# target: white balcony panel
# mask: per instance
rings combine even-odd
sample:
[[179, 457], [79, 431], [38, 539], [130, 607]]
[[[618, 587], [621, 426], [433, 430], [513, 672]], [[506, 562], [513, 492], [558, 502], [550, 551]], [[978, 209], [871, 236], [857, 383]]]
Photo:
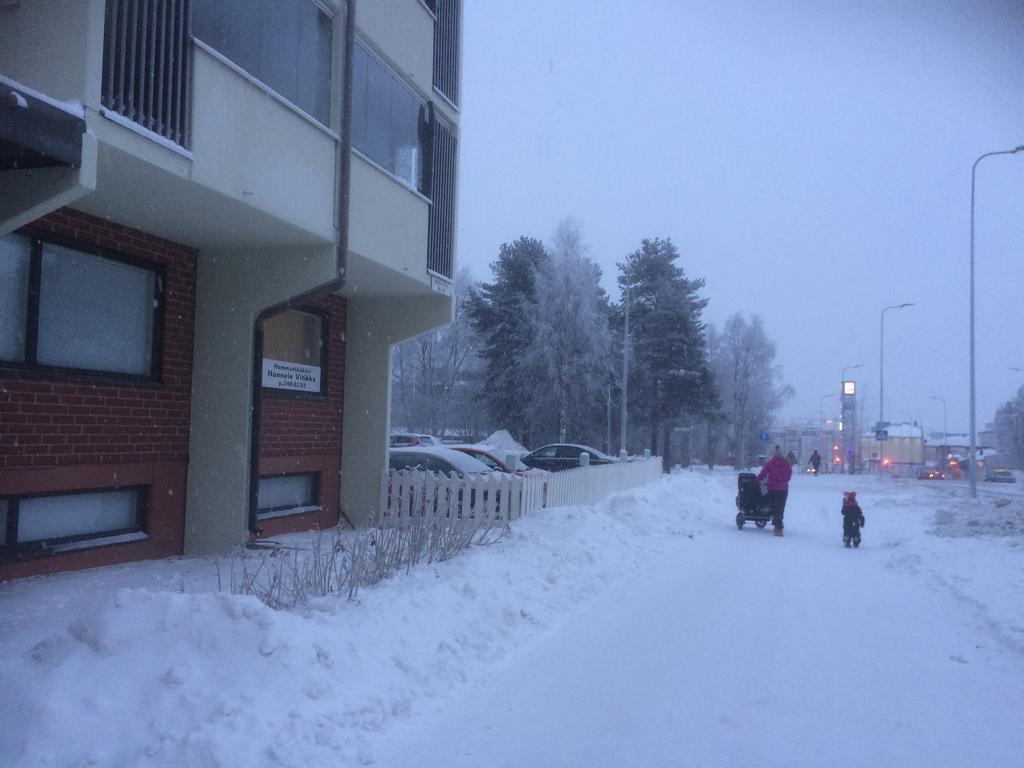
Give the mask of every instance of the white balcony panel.
[[325, 130], [204, 50], [194, 47], [192, 122], [193, 181], [326, 239], [333, 239], [336, 203], [336, 162], [337, 140]]
[[362, 2], [358, 7], [357, 34], [369, 43], [371, 47], [424, 95], [428, 96], [432, 93], [434, 20], [432, 16], [421, 3], [405, 0], [374, 0], [374, 2]]
[[358, 155], [354, 155], [352, 161], [349, 261], [347, 285], [347, 293], [367, 295], [410, 294], [430, 292], [430, 279], [426, 269], [429, 204], [424, 198]]

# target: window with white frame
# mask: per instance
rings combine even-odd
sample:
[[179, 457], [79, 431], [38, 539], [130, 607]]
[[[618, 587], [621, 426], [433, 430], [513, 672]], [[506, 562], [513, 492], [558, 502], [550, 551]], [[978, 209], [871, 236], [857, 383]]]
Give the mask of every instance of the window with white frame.
[[0, 362], [32, 368], [99, 373], [143, 379], [159, 378], [158, 331], [162, 315], [163, 291], [162, 269], [138, 264], [116, 254], [96, 250], [86, 251], [37, 237], [14, 234], [0, 239]]

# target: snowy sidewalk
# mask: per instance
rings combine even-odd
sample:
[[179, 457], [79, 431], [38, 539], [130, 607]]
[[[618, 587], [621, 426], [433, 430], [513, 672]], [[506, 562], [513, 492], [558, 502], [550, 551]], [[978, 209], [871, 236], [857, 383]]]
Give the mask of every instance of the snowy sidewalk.
[[[209, 558], [185, 558], [0, 584], [0, 686], [16, 695], [0, 698], [0, 753], [11, 767], [84, 765], [121, 766], [462, 766], [930, 766], [1016, 765], [1024, 751], [1024, 734], [1014, 725], [1024, 718], [1024, 575], [1021, 570], [1024, 510], [1020, 500], [999, 509], [964, 504], [947, 485], [838, 477], [796, 478], [789, 498], [786, 538], [734, 524], [735, 473], [682, 473], [592, 507], [551, 510], [519, 522], [501, 542], [361, 591], [357, 602], [324, 598], [297, 612], [274, 612], [250, 598], [216, 592], [215, 564]], [[846, 487], [856, 487], [868, 520], [861, 550], [842, 549], [839, 503]]]
[[[779, 541], [765, 532], [708, 523], [697, 546], [679, 546], [570, 622], [513, 665], [485, 681], [457, 705], [414, 723], [377, 754], [380, 766], [422, 765], [424, 750], [447, 766], [673, 766], [952, 766], [1016, 764], [1024, 750], [1024, 734], [1011, 725], [1024, 713], [1024, 665], [1020, 654], [989, 637], [988, 628], [972, 610], [918, 569], [902, 567], [888, 536], [904, 522], [873, 515], [860, 552], [841, 549], [838, 505], [826, 520], [818, 514], [819, 487], [797, 484], [788, 513], [787, 537]], [[873, 547], [876, 523], [883, 546]]]

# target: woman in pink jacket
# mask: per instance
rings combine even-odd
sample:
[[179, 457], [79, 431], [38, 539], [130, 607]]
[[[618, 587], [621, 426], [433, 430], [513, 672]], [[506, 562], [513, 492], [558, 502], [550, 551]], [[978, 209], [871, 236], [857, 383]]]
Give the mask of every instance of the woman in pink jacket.
[[767, 496], [771, 511], [775, 536], [783, 536], [783, 521], [784, 511], [788, 494], [788, 483], [792, 475], [791, 463], [784, 458], [780, 446], [775, 445], [773, 456], [764, 465], [757, 477], [757, 481], [767, 480]]

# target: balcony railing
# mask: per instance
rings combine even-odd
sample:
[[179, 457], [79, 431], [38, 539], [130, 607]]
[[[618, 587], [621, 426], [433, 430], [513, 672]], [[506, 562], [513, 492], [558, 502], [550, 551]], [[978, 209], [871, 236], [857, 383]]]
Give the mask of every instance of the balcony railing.
[[433, 111], [433, 123], [432, 160], [429, 179], [431, 204], [428, 225], [427, 262], [428, 269], [449, 279], [453, 278], [453, 270], [457, 145], [453, 130]]
[[433, 86], [453, 104], [458, 105], [459, 95], [460, 0], [437, 0], [430, 4], [435, 14], [433, 65]]
[[182, 147], [189, 146], [190, 0], [107, 0], [105, 16], [104, 58], [101, 103], [105, 108]]

